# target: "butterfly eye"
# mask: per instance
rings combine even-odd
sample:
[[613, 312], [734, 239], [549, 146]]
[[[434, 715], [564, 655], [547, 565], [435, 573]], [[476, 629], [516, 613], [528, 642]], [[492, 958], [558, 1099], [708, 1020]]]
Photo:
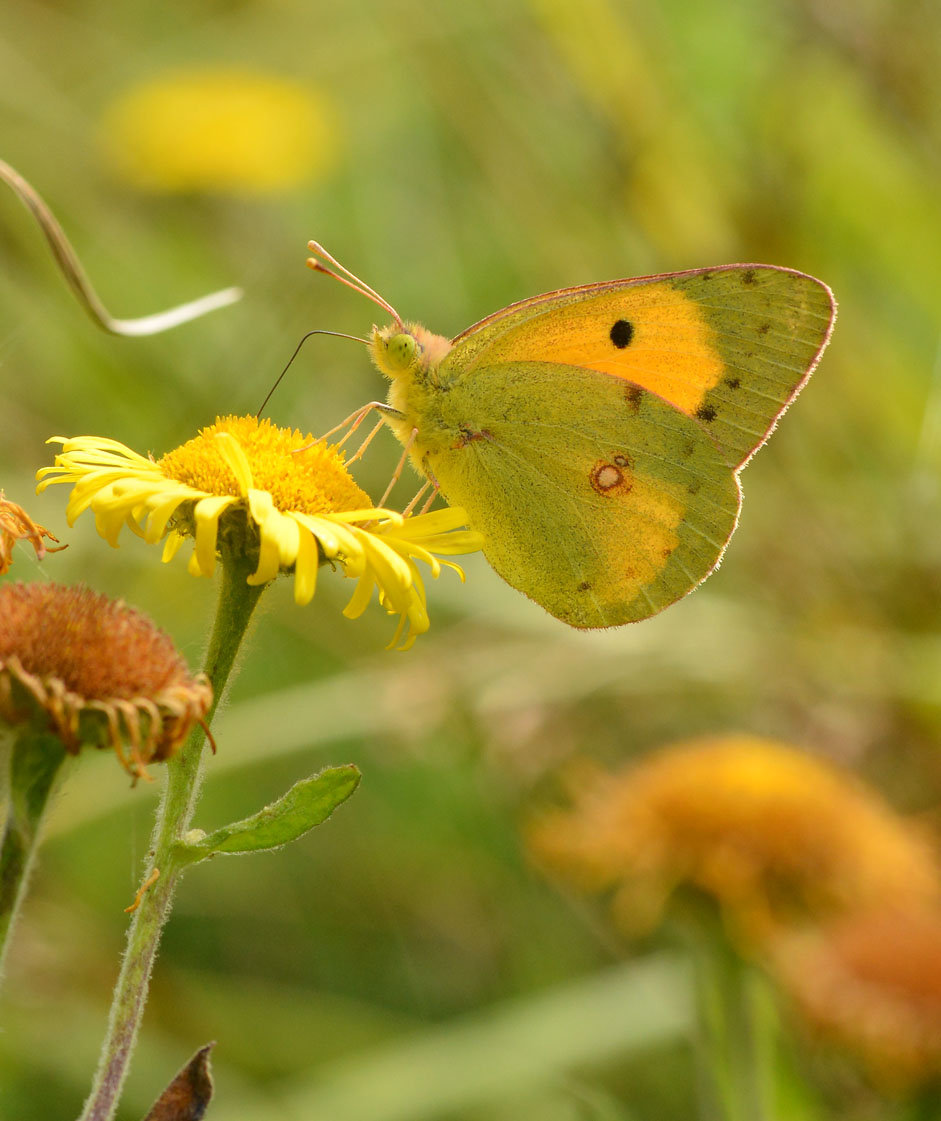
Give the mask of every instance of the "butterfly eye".
[[399, 333], [389, 339], [387, 345], [389, 359], [394, 366], [403, 370], [409, 368], [413, 363], [418, 352], [418, 342], [411, 334]]

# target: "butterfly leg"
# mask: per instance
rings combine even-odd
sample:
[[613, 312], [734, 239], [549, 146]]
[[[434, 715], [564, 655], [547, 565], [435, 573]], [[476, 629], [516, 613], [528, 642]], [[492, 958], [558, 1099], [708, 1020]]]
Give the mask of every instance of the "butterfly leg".
[[379, 503], [379, 507], [383, 507], [396, 483], [399, 479], [412, 447], [418, 435], [418, 428], [413, 428], [391, 478]]
[[436, 479], [428, 480], [432, 486], [432, 491], [428, 498], [427, 498], [420, 511], [421, 514], [427, 513], [439, 493], [440, 488]]
[[[358, 409], [344, 420], [323, 434], [310, 444], [298, 449], [294, 449], [293, 454], [305, 451], [316, 443], [324, 442], [332, 435], [348, 427], [349, 429], [345, 436], [338, 442], [337, 447], [341, 447], [346, 441], [358, 428], [369, 413], [375, 411], [387, 416], [401, 416], [399, 412], [383, 402], [373, 401]], [[367, 439], [367, 444], [375, 434], [373, 431]]]
[[[346, 436], [340, 441], [337, 447], [341, 447], [362, 421], [369, 410], [377, 411], [386, 416], [392, 415], [397, 417], [401, 415], [398, 411], [383, 403], [373, 402], [354, 415], [356, 419]], [[385, 423], [384, 419], [380, 419], [374, 427], [368, 434], [346, 464], [348, 466], [360, 459], [369, 445]]]
[[[380, 419], [370, 432], [366, 436], [355, 452], [346, 462], [347, 468], [356, 461], [361, 458], [367, 448], [377, 434], [384, 426], [385, 422]], [[355, 429], [351, 429], [351, 431], [338, 446], [342, 446], [342, 444]]]
[[383, 402], [373, 401], [358, 409], [344, 420], [318, 438], [318, 442], [325, 441], [334, 434], [349, 427], [349, 430], [339, 446], [359, 427], [367, 415], [373, 410], [386, 407]]
[[[431, 469], [427, 465], [425, 469], [428, 477], [427, 485], [431, 485], [432, 489], [431, 493], [421, 508], [420, 513], [423, 514], [428, 511], [438, 495], [440, 491], [440, 484]], [[425, 488], [424, 486], [416, 497], [416, 501], [423, 492]]]
[[[432, 484], [430, 480], [426, 480], [416, 493], [402, 512], [403, 516], [409, 516], [422, 497], [423, 497], [428, 489]], [[433, 501], [434, 494], [431, 497]], [[423, 508], [422, 512], [426, 512]]]
[[431, 488], [431, 493], [423, 504], [419, 513], [422, 514], [427, 513], [439, 493], [440, 485], [431, 472], [429, 470], [429, 476], [410, 501], [402, 512], [405, 517], [409, 516], [427, 491]]

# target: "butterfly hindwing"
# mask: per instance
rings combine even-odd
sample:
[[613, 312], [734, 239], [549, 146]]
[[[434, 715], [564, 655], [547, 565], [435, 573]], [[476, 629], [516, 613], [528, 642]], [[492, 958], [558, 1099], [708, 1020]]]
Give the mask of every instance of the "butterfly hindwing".
[[[456, 395], [440, 394], [434, 421], [462, 435], [448, 448], [437, 447], [425, 455], [425, 464], [450, 502], [462, 505], [485, 540], [484, 553], [497, 572], [560, 619], [579, 627], [611, 626], [648, 617], [685, 595], [714, 568], [736, 523], [740, 501], [738, 481], [719, 448], [702, 424], [635, 384], [587, 369], [536, 361], [478, 365]], [[419, 432], [432, 419], [416, 416]]]

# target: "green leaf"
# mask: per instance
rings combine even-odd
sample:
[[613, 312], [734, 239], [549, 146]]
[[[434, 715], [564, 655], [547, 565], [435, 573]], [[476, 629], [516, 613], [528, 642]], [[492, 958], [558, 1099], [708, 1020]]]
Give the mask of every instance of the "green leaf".
[[10, 795], [18, 818], [32, 833], [36, 831], [50, 792], [60, 768], [67, 756], [60, 738], [50, 733], [29, 729], [19, 736], [14, 745], [10, 769]]
[[328, 768], [296, 783], [281, 798], [249, 817], [221, 828], [207, 835], [195, 829], [178, 848], [180, 857], [187, 862], [199, 861], [216, 853], [238, 854], [279, 848], [301, 836], [327, 819], [337, 807], [353, 794], [361, 779], [361, 773], [354, 764]]
[[3, 959], [10, 931], [27, 887], [30, 869], [36, 853], [41, 823], [48, 799], [66, 758], [66, 753], [60, 738], [26, 725], [18, 734], [0, 724], [0, 805], [5, 801], [5, 821], [0, 814], [0, 966]]

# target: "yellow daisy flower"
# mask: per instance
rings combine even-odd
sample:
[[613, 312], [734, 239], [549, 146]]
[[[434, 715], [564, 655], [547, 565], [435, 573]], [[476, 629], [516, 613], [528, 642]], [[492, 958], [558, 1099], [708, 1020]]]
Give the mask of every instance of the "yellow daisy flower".
[[700, 739], [667, 747], [617, 774], [582, 773], [572, 782], [574, 807], [545, 812], [533, 825], [529, 838], [536, 857], [554, 872], [586, 891], [614, 891], [615, 918], [628, 934], [653, 929], [673, 892], [685, 886], [712, 897], [740, 936], [752, 943], [765, 940], [783, 926], [868, 906], [927, 902], [939, 898], [939, 877], [934, 855], [919, 833], [851, 775], [786, 744], [745, 735]]
[[322, 94], [306, 85], [265, 73], [229, 67], [202, 67], [170, 71], [146, 80], [123, 92], [107, 109], [102, 119], [102, 141], [108, 160], [123, 179], [140, 189], [169, 193], [196, 191], [260, 196], [287, 190], [318, 177], [335, 161], [336, 136], [331, 109]]
[[[247, 582], [264, 585], [281, 573], [293, 573], [295, 601], [301, 606], [313, 599], [320, 565], [328, 562], [359, 583], [343, 614], [353, 619], [363, 613], [377, 587], [380, 601], [401, 620], [390, 645], [406, 648], [429, 627], [424, 586], [416, 561], [424, 562], [436, 578], [442, 565], [436, 556], [473, 552], [481, 546], [479, 534], [462, 528], [467, 520], [463, 509], [450, 508], [408, 517], [390, 510], [374, 508], [350, 475], [337, 449], [296, 430], [278, 428], [265, 419], [221, 417], [191, 440], [156, 461], [142, 456], [116, 441], [100, 437], [52, 438], [63, 446], [53, 465], [38, 472], [40, 490], [53, 483], [73, 484], [66, 512], [71, 525], [86, 508], [94, 512], [98, 532], [114, 547], [125, 525], [152, 544], [167, 536], [162, 559], [170, 560], [188, 536], [196, 542], [188, 566], [193, 575], [212, 576], [218, 555], [249, 557], [256, 569]], [[463, 577], [460, 567], [444, 561]]]
[[194, 722], [202, 722], [212, 702], [212, 689], [204, 675], [192, 676], [169, 638], [139, 611], [85, 588], [36, 582], [31, 584], [11, 583], [0, 586], [0, 722], [13, 726], [38, 723], [52, 730], [69, 753], [76, 754], [82, 746], [112, 747], [125, 769], [135, 777], [146, 776], [145, 763], [165, 760], [179, 748]]

